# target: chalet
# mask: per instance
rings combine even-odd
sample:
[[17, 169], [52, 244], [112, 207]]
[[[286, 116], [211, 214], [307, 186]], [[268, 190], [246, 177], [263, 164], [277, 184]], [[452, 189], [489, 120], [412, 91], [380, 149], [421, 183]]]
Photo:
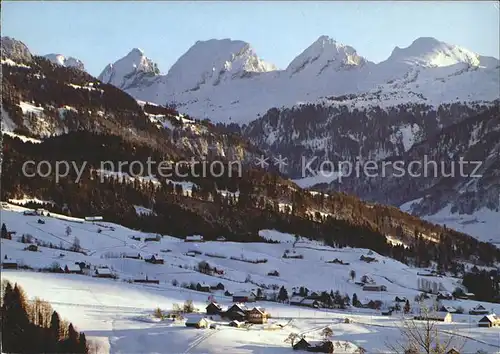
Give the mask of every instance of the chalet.
[[254, 307], [254, 308], [248, 311], [247, 314], [247, 318], [248, 322], [255, 324], [262, 324], [267, 323], [269, 315], [263, 308], [259, 307]]
[[452, 348], [445, 353], [447, 354], [460, 354], [460, 353], [457, 349], [453, 348]]
[[196, 286], [196, 290], [202, 292], [210, 292], [210, 285], [209, 285], [205, 283], [200, 283], [198, 282]]
[[304, 338], [301, 338], [298, 342], [293, 345], [293, 350], [300, 350], [307, 351], [311, 346], [311, 344], [307, 342]]
[[364, 285], [363, 287], [363, 291], [387, 291], [387, 287], [384, 285], [379, 285], [372, 284], [368, 285]]
[[149, 263], [156, 264], [164, 264], [164, 262], [163, 258], [162, 258], [157, 255], [153, 255], [149, 258], [146, 258], [145, 261]]
[[407, 300], [407, 298], [405, 297], [400, 297], [396, 296], [394, 301], [397, 302], [404, 302], [404, 304]]
[[199, 235], [193, 235], [189, 236], [186, 236], [185, 238], [185, 242], [204, 242], [204, 240], [203, 236]]
[[38, 219], [37, 223], [40, 224], [45, 224], [45, 221], [41, 219]]
[[488, 315], [490, 312], [481, 305], [478, 305], [469, 311], [469, 314], [472, 315]]
[[368, 263], [374, 262], [378, 262], [378, 260], [373, 257], [365, 257], [363, 254], [360, 258], [360, 260], [365, 262]]
[[228, 310], [223, 313], [221, 313], [221, 316], [226, 318], [230, 320], [235, 320], [244, 321], [246, 318], [246, 314], [248, 310], [244, 305], [240, 304], [233, 304]]
[[222, 307], [218, 304], [214, 302], [211, 302], [206, 308], [206, 314], [209, 315], [220, 315], [222, 311]]
[[428, 321], [426, 320], [432, 321], [450, 323], [452, 322], [452, 315], [449, 313], [432, 312], [427, 314], [423, 314], [414, 317], [415, 320], [419, 320]]
[[193, 316], [189, 318], [188, 318], [185, 324], [187, 328], [188, 327], [193, 327], [198, 329], [203, 328], [207, 328], [208, 326], [208, 321], [206, 318], [199, 316]]
[[2, 261], [2, 269], [18, 269], [18, 265], [17, 261], [16, 261], [12, 259], [7, 259], [7, 258]]
[[225, 290], [225, 286], [220, 282], [218, 284], [211, 286], [210, 287], [211, 290]]
[[141, 254], [139, 253], [124, 253], [123, 256], [123, 258], [136, 259], [141, 259]]
[[196, 257], [197, 254], [193, 251], [189, 251], [184, 255], [192, 257]]
[[216, 238], [216, 242], [217, 241], [223, 242], [226, 241], [226, 238], [222, 236], [220, 236]]
[[23, 213], [24, 216], [36, 216], [39, 215], [35, 212], [37, 211], [31, 210], [25, 210]]
[[96, 268], [95, 271], [95, 276], [101, 278], [113, 278], [114, 276], [109, 268]]
[[233, 294], [233, 299], [232, 301], [236, 303], [243, 302], [255, 302], [256, 300], [256, 295], [254, 292], [250, 291], [251, 292], [242, 292]]
[[500, 317], [497, 316], [493, 314], [492, 314], [482, 317], [478, 322], [478, 326], [481, 327], [493, 327], [500, 326]]
[[243, 321], [233, 320], [229, 322], [229, 326], [238, 328], [244, 325], [244, 322]]
[[64, 271], [65, 273], [74, 274], [83, 274], [83, 272], [81, 268], [78, 264], [74, 263], [76, 264], [69, 263], [64, 266]]

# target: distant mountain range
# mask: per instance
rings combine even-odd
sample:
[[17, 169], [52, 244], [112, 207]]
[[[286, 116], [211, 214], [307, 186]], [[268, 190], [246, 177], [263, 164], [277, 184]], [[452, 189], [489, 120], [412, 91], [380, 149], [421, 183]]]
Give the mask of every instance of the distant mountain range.
[[[444, 43], [432, 38], [418, 38], [407, 48], [395, 48], [387, 60], [376, 64], [359, 55], [354, 48], [341, 44], [326, 36], [322, 36], [281, 70], [261, 59], [248, 43], [229, 39], [197, 41], [165, 74], [161, 74], [157, 64], [137, 48], [104, 69], [97, 79], [125, 91], [137, 100], [175, 106], [177, 110], [194, 118], [224, 123], [224, 128], [241, 137], [238, 147], [217, 135], [219, 155], [241, 148], [241, 141], [247, 141], [255, 146], [242, 155], [249, 159], [258, 151], [274, 156], [282, 155], [288, 162], [283, 172], [300, 185], [324, 191], [342, 191], [354, 194], [363, 199], [396, 206], [430, 220], [462, 230], [489, 242], [500, 242], [499, 210], [500, 206], [498, 141], [500, 100], [500, 63], [498, 59], [479, 55], [464, 48]], [[484, 161], [482, 179], [454, 179], [435, 177], [417, 180], [413, 178], [344, 178], [341, 182], [312, 175], [302, 176], [301, 158], [318, 158], [312, 169], [317, 171], [322, 160], [338, 161], [373, 160], [378, 164], [390, 160], [401, 160], [407, 163], [414, 159], [422, 159], [425, 154], [448, 162], [464, 157]], [[9, 61], [29, 62], [33, 56], [25, 45], [5, 36], [2, 40], [2, 52]], [[199, 155], [208, 153], [211, 141], [198, 132], [206, 129], [197, 127], [196, 134], [182, 140], [186, 151]], [[76, 59], [53, 54], [44, 56], [55, 64], [85, 70], [82, 62]], [[171, 123], [158, 121], [158, 125], [168, 127]], [[49, 129], [51, 135], [59, 132]]]

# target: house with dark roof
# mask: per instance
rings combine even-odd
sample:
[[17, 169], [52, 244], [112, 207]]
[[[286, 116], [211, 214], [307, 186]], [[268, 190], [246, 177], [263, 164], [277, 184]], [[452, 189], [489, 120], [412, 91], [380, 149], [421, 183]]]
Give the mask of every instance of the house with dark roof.
[[153, 255], [150, 257], [145, 259], [146, 262], [154, 264], [164, 264], [164, 259], [161, 257], [157, 255]]
[[218, 304], [214, 302], [212, 302], [206, 306], [206, 314], [209, 315], [220, 315], [222, 311], [222, 307]]
[[235, 320], [242, 321], [246, 320], [247, 314], [248, 309], [242, 304], [234, 304], [230, 307], [224, 312], [220, 314], [221, 316], [230, 320]]
[[293, 350], [300, 350], [307, 351], [311, 346], [312, 345], [303, 338], [301, 338], [298, 342], [293, 345]]
[[114, 276], [109, 268], [102, 268], [100, 267], [95, 269], [95, 277], [104, 278], [114, 278]]
[[478, 326], [481, 327], [495, 327], [500, 326], [500, 317], [497, 316], [493, 314], [492, 314], [482, 317], [478, 322]]
[[474, 315], [487, 315], [491, 312], [486, 309], [486, 308], [481, 305], [477, 305], [477, 306], [470, 310], [469, 313], [469, 314]]

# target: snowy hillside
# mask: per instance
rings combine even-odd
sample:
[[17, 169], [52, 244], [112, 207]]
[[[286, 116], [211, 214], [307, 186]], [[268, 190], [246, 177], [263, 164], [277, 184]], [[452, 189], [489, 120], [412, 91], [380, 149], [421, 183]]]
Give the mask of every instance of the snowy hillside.
[[[102, 353], [223, 353], [263, 353], [292, 352], [290, 344], [283, 342], [291, 332], [306, 334], [306, 340], [321, 339], [320, 330], [329, 325], [335, 334], [332, 340], [343, 346], [335, 352], [354, 353], [360, 346], [369, 352], [387, 351], [386, 342], [397, 340], [402, 313], [385, 316], [378, 310], [348, 306], [346, 310], [304, 307], [261, 300], [254, 305], [265, 307], [271, 318], [267, 324], [240, 328], [227, 327], [227, 321], [214, 319], [219, 325], [217, 330], [187, 328], [182, 321], [161, 321], [151, 316], [157, 306], [166, 312], [174, 306], [190, 299], [203, 314], [210, 295], [222, 306], [232, 306], [232, 299], [221, 291], [203, 292], [186, 289], [183, 284], [196, 283], [214, 285], [221, 283], [231, 293], [261, 288], [266, 295], [273, 296], [272, 284], [285, 287], [290, 295], [294, 287], [304, 286], [313, 291], [333, 290], [351, 296], [355, 293], [362, 303], [379, 300], [383, 309], [393, 304], [396, 296], [409, 298], [414, 313], [418, 313], [418, 305], [412, 300], [419, 292], [419, 270], [365, 249], [332, 248], [271, 230], [263, 230], [262, 234], [281, 243], [250, 243], [243, 245], [230, 242], [190, 242], [166, 236], [157, 241], [145, 241], [155, 235], [141, 233], [118, 225], [105, 222], [91, 222], [54, 214], [50, 216], [27, 216], [22, 213], [28, 209], [4, 203], [2, 218], [9, 230], [16, 232], [12, 240], [1, 239], [1, 255], [3, 262], [9, 261], [33, 270], [3, 270], [2, 278], [20, 284], [31, 298], [37, 296], [50, 302], [59, 313], [70, 320], [92, 340], [99, 341]], [[447, 332], [454, 331], [462, 341], [466, 339], [464, 350], [473, 353], [480, 349], [490, 353], [500, 350], [500, 339], [496, 328], [477, 328], [477, 322], [482, 316], [455, 314], [451, 323], [438, 324], [438, 329], [445, 337]], [[82, 261], [91, 267], [82, 274], [34, 273], [35, 269], [62, 267]], [[461, 307], [466, 311], [479, 304], [496, 313], [500, 313], [500, 305], [469, 300], [442, 300], [442, 305]], [[461, 284], [458, 278], [446, 277], [425, 277], [435, 282], [442, 292], [451, 291]], [[357, 284], [364, 275], [373, 283], [387, 286], [387, 291], [377, 292], [365, 290]], [[118, 279], [99, 279], [93, 276], [95, 267], [107, 267]], [[199, 261], [206, 261], [220, 273], [200, 273]], [[36, 251], [24, 250], [29, 244], [19, 242], [23, 236], [40, 245]], [[85, 254], [63, 250], [75, 244], [76, 238]], [[153, 255], [164, 260], [164, 264], [153, 264], [143, 261]], [[159, 284], [130, 284], [129, 280], [158, 280]], [[360, 260], [361, 256], [374, 258], [371, 262]], [[254, 264], [248, 261], [259, 259], [267, 262]], [[350, 270], [356, 271], [354, 282], [350, 277]], [[140, 255], [142, 259], [122, 258]], [[277, 276], [268, 275], [272, 271], [278, 271]], [[301, 254], [303, 259], [290, 257]], [[50, 244], [61, 249], [45, 247]], [[287, 252], [290, 258], [282, 258]], [[166, 341], [170, 348], [165, 351]]]
[[54, 53], [50, 54], [44, 55], [45, 58], [49, 60], [55, 64], [67, 67], [73, 67], [83, 71], [85, 71], [85, 68], [83, 62], [78, 59], [71, 57], [67, 57], [61, 54], [55, 54]]
[[388, 59], [376, 65], [359, 55], [354, 48], [340, 43], [326, 36], [321, 36], [292, 61], [285, 70], [279, 70], [259, 58], [248, 43], [226, 39], [218, 40], [199, 41], [178, 59], [166, 75], [144, 76], [142, 71], [122, 70], [120, 66], [133, 67], [138, 60], [149, 60], [143, 54], [134, 56], [129, 55], [108, 66], [98, 78], [127, 91], [135, 98], [162, 104], [175, 102], [183, 113], [222, 122], [247, 123], [273, 107], [290, 107], [302, 102], [315, 102], [322, 97], [331, 96], [374, 94], [371, 99], [360, 100], [360, 106], [391, 106], [402, 103], [425, 103], [436, 106], [448, 102], [458, 102], [491, 101], [498, 98], [499, 72], [499, 59], [481, 56], [464, 48], [444, 43], [432, 38], [419, 38], [406, 48], [396, 47]]

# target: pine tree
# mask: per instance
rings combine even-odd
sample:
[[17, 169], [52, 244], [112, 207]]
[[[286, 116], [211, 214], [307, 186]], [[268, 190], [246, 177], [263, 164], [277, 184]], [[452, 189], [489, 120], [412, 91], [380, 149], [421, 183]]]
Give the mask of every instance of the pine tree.
[[354, 293], [352, 297], [352, 302], [353, 306], [358, 307], [359, 301], [356, 293]]
[[86, 354], [88, 353], [86, 338], [85, 334], [82, 332], [80, 332], [79, 339], [79, 343], [77, 352], [79, 353]]
[[8, 237], [8, 233], [5, 223], [2, 223], [1, 229], [1, 233], [0, 237], [4, 239], [7, 239]]

